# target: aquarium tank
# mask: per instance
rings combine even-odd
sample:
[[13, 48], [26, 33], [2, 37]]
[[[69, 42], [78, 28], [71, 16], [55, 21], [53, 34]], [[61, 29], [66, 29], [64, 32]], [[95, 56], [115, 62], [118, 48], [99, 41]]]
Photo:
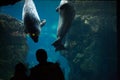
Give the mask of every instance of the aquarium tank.
[[72, 23], [70, 28], [65, 36], [64, 45], [66, 48], [66, 50], [55, 51], [55, 49], [52, 45], [52, 44], [57, 38], [57, 29], [58, 25], [59, 15], [56, 11], [56, 9], [60, 3], [61, 0], [33, 0], [34, 2], [39, 15], [40, 19], [46, 19], [46, 23], [42, 28], [41, 33], [39, 37], [39, 41], [36, 43], [31, 39], [29, 35], [24, 32], [24, 27], [22, 19], [22, 13], [24, 2], [24, 0], [17, 0], [15, 1], [19, 1], [13, 4], [9, 2], [7, 3], [9, 4], [0, 4], [0, 80], [10, 80], [11, 76], [15, 75], [14, 74], [14, 70], [15, 66], [18, 62], [22, 62], [27, 66], [28, 70], [38, 64], [35, 54], [37, 50], [41, 48], [46, 50], [47, 52], [48, 57], [48, 61], [54, 63], [58, 62], [64, 74], [65, 78], [65, 80], [118, 80], [117, 69], [117, 17], [116, 13], [117, 11], [116, 7], [117, 3], [115, 0], [67, 0], [71, 2], [72, 2], [73, 5], [75, 9], [75, 17]]

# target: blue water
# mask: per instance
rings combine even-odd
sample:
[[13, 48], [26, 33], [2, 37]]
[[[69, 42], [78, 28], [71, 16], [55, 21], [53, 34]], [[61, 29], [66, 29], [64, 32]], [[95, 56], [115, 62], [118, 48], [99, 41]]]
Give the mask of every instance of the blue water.
[[[38, 43], [34, 43], [32, 39], [28, 36], [27, 37], [27, 43], [29, 47], [29, 51], [26, 59], [26, 63], [30, 65], [28, 66], [31, 67], [35, 66], [38, 62], [36, 60], [35, 53], [37, 49], [41, 48], [45, 49], [48, 53], [48, 61], [53, 62], [57, 62], [55, 61], [59, 62], [61, 67], [64, 72], [66, 79], [66, 80], [68, 79], [67, 75], [68, 76], [70, 69], [67, 61], [59, 52], [55, 52], [55, 50], [53, 46], [51, 45], [56, 39], [57, 28], [58, 22], [58, 16], [59, 16], [57, 12], [55, 10], [56, 8], [59, 4], [60, 0], [34, 0], [39, 16], [42, 19], [46, 19], [47, 21], [46, 25], [43, 27], [41, 33], [39, 37], [39, 41]], [[20, 20], [22, 20], [22, 10], [24, 3], [24, 1], [20, 1], [22, 2], [19, 2], [12, 6], [11, 5], [2, 7], [1, 10], [2, 13], [5, 13], [10, 15]]]

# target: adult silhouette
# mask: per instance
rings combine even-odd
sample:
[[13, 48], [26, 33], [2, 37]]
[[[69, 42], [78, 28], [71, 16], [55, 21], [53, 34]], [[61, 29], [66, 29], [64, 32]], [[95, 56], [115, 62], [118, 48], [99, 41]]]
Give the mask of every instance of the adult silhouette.
[[24, 65], [23, 63], [19, 62], [17, 65], [16, 63], [14, 75], [10, 80], [28, 80], [28, 77], [26, 73], [27, 69]]
[[47, 52], [43, 49], [38, 49], [36, 52], [36, 56], [37, 60], [39, 63], [39, 64], [32, 68], [31, 69], [29, 79], [32, 80], [64, 80], [64, 76], [62, 71], [61, 68], [60, 68], [58, 63], [47, 62], [47, 57], [48, 59], [47, 54]]

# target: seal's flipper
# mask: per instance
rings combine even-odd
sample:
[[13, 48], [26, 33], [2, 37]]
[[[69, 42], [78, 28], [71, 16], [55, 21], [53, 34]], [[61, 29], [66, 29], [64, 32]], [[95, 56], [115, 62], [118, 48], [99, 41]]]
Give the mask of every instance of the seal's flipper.
[[42, 28], [46, 23], [46, 19], [42, 19], [44, 20], [41, 20], [40, 25]]
[[56, 51], [64, 50], [67, 49], [63, 46], [65, 45], [60, 44], [62, 45], [57, 46], [55, 50]]
[[59, 7], [57, 7], [56, 10], [57, 13], [59, 11]]

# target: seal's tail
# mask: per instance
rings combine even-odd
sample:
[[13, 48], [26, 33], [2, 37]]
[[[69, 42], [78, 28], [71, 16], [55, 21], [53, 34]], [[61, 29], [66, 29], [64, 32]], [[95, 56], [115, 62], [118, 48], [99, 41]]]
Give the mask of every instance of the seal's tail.
[[52, 45], [56, 48], [55, 51], [65, 50], [66, 49], [63, 44], [62, 44], [60, 39], [59, 39], [55, 41]]

